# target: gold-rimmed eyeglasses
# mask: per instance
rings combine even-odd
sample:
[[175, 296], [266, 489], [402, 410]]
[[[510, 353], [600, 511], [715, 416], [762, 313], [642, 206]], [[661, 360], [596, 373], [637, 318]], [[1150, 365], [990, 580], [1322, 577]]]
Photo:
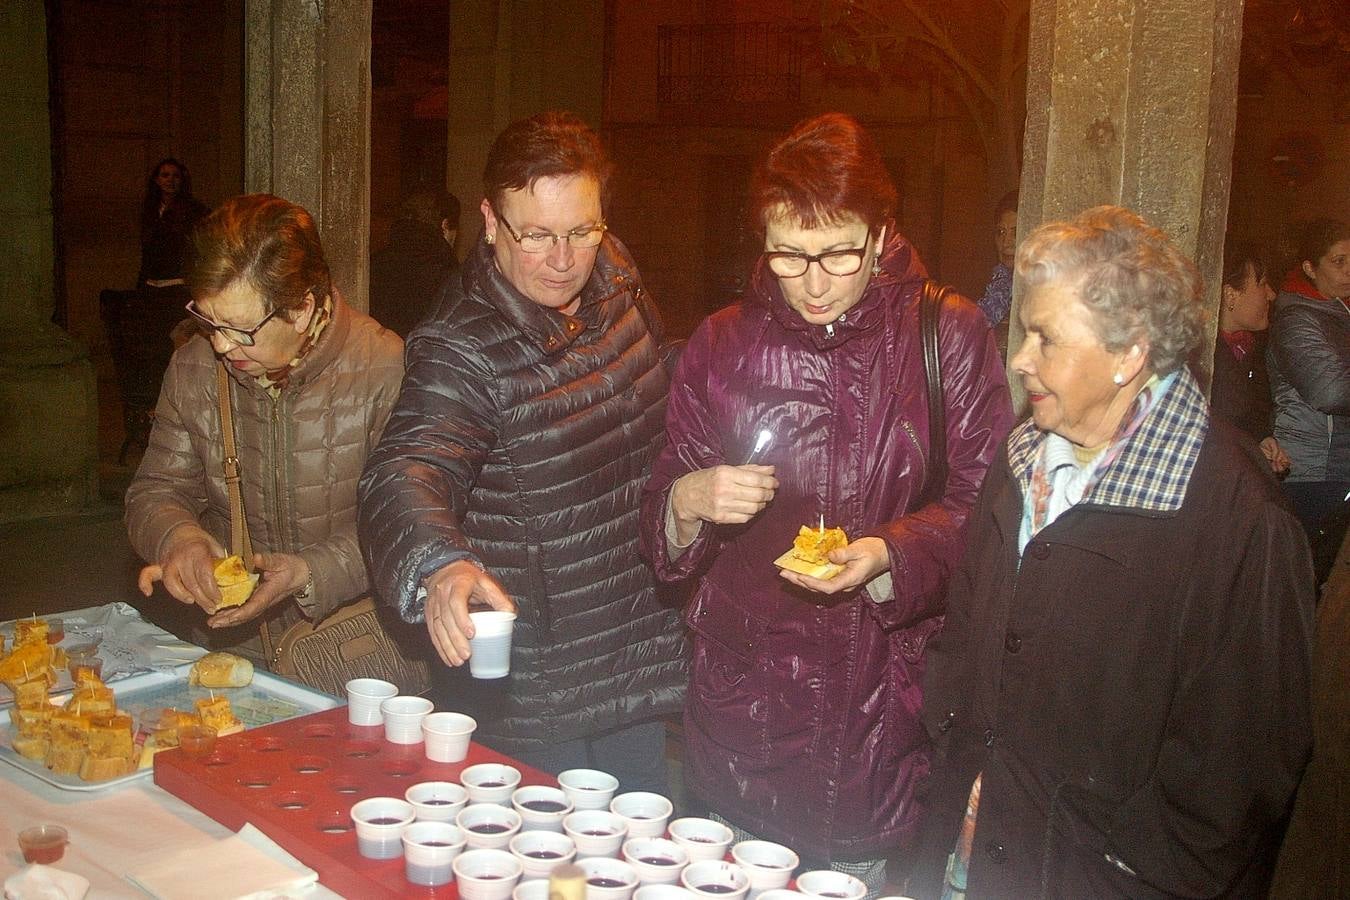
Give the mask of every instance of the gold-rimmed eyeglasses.
[[571, 230], [561, 235], [546, 231], [518, 233], [501, 212], [494, 209], [497, 219], [503, 224], [510, 235], [525, 253], [541, 253], [550, 251], [562, 240], [566, 240], [569, 245], [575, 249], [585, 249], [597, 246], [602, 242], [607, 226], [603, 220]]

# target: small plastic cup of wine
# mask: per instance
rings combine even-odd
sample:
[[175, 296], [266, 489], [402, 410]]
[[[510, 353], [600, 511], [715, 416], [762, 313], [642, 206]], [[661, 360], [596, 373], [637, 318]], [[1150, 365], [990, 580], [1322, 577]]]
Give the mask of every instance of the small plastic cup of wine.
[[63, 827], [53, 824], [44, 824], [22, 830], [18, 835], [18, 840], [25, 863], [50, 865], [60, 860], [69, 841], [68, 831]]

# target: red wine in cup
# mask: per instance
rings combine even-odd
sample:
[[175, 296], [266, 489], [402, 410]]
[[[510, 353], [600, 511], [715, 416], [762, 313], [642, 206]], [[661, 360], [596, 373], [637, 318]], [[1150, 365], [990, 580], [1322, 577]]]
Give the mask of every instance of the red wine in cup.
[[481, 823], [470, 826], [470, 830], [479, 834], [489, 835], [506, 833], [509, 829], [509, 826], [502, 824], [488, 822], [490, 823]]
[[676, 864], [675, 860], [670, 858], [650, 856], [648, 857], [640, 857], [639, 862], [650, 865], [661, 866], [672, 866]]
[[547, 813], [555, 813], [564, 811], [567, 807], [566, 804], [551, 800], [531, 800], [521, 803], [521, 806], [536, 812]]
[[601, 876], [593, 876], [587, 880], [587, 883], [593, 886], [604, 888], [621, 888], [625, 886], [624, 882], [620, 880]]
[[429, 806], [444, 806], [451, 805], [452, 801], [436, 798], [424, 800], [419, 801], [421, 804]]
[[586, 830], [580, 833], [586, 836], [605, 837], [613, 836], [614, 832], [605, 829], [594, 829], [590, 830]]
[[399, 818], [390, 816], [383, 816], [367, 820], [368, 824], [379, 825], [393, 825], [400, 824], [403, 820]]
[[527, 851], [524, 856], [535, 859], [558, 859], [562, 858], [562, 854], [558, 852], [550, 850], [535, 850]]
[[505, 787], [507, 783], [500, 781], [484, 781], [477, 784], [478, 788], [498, 788]]
[[698, 886], [700, 890], [708, 893], [721, 894], [729, 894], [736, 890], [733, 886], [725, 884], [715, 883]]

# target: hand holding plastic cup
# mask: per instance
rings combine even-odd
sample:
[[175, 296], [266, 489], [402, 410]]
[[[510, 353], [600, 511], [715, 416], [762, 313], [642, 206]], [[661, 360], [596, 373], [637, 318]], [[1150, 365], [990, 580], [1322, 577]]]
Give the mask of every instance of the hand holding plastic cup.
[[371, 678], [358, 678], [347, 681], [346, 686], [348, 701], [348, 720], [351, 724], [365, 727], [383, 725], [383, 720], [380, 705], [384, 700], [395, 697], [399, 690], [392, 682]]
[[470, 674], [478, 679], [492, 679], [504, 677], [509, 674], [512, 634], [516, 613], [498, 610], [483, 610], [469, 613], [475, 634], [470, 640]]
[[455, 712], [433, 712], [422, 721], [422, 730], [425, 743], [425, 751], [427, 758], [435, 762], [459, 762], [466, 759], [471, 738], [476, 728], [476, 721], [470, 716]]

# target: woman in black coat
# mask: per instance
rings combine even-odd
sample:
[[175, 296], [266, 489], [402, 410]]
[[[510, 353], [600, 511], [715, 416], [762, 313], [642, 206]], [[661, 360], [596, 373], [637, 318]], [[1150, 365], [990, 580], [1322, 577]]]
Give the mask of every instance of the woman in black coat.
[[910, 894], [925, 898], [1263, 897], [1279, 832], [1310, 750], [1309, 653], [1313, 606], [1310, 561], [1301, 529], [1255, 448], [1210, 414], [1205, 399], [1184, 361], [1200, 340], [1199, 275], [1164, 235], [1125, 209], [1101, 207], [1039, 229], [1018, 249], [1017, 272], [1029, 288], [1018, 313], [1026, 336], [1010, 364], [1028, 392], [1033, 417], [1013, 431], [987, 477], [971, 520], [967, 554], [952, 583], [944, 632], [930, 645], [923, 717], [936, 744], [927, 821]]

